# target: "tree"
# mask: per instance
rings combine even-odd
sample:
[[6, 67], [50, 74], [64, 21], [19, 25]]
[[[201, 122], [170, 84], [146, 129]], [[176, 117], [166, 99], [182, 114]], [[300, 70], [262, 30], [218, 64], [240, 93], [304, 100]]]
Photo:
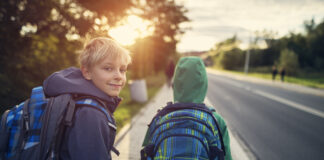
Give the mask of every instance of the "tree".
[[292, 51], [288, 49], [283, 49], [280, 54], [279, 65], [282, 67], [284, 67], [287, 73], [287, 74], [292, 75], [296, 75], [298, 73], [299, 67], [298, 56]]
[[223, 41], [216, 44], [215, 45], [210, 51], [209, 53], [212, 55], [217, 55], [218, 53], [225, 52], [232, 50], [236, 48], [239, 48], [239, 44], [242, 43], [238, 40], [236, 35], [234, 35], [234, 36]]
[[323, 21], [319, 24], [315, 26], [314, 24], [314, 20], [312, 20], [310, 25], [307, 25], [307, 23], [305, 23], [305, 27], [308, 34], [307, 35], [305, 39], [306, 39], [306, 43], [308, 48], [308, 53], [312, 59], [311, 58], [312, 61], [311, 66], [315, 69], [319, 70], [323, 70], [324, 68], [324, 24], [324, 18]]
[[237, 48], [232, 48], [234, 49], [225, 52], [221, 52], [217, 60], [218, 64], [221, 68], [231, 70], [239, 68], [242, 66], [243, 66], [244, 60], [244, 55], [241, 49]]
[[176, 4], [175, 0], [148, 0], [144, 1], [138, 1], [138, 7], [141, 12], [137, 12], [137, 15], [146, 20], [151, 21], [153, 25], [154, 31], [153, 35], [138, 40], [131, 48], [133, 60], [132, 64], [130, 68], [133, 73], [131, 77], [135, 79], [143, 78], [151, 74], [164, 70], [168, 57], [175, 57], [176, 51], [176, 45], [179, 41], [179, 37], [184, 33], [185, 29], [181, 28], [179, 24], [189, 21], [185, 14], [187, 11], [183, 5]]
[[[281, 51], [288, 49], [294, 52], [298, 57], [298, 62], [300, 69], [306, 69], [316, 71], [320, 71], [324, 69], [324, 45], [323, 47], [324, 41], [324, 19], [317, 25], [313, 19], [304, 22], [304, 26], [305, 32], [303, 33], [294, 33], [292, 32], [285, 36], [277, 39], [275, 37], [271, 32], [263, 32], [258, 34], [259, 36], [264, 38], [268, 48], [262, 49], [257, 49], [255, 53], [261, 53], [257, 57], [259, 57], [255, 64], [255, 67], [265, 65], [263, 66], [268, 66], [272, 65], [275, 61], [280, 61]], [[253, 60], [250, 62], [253, 64]], [[255, 57], [254, 55], [250, 57]]]
[[145, 19], [149, 20], [153, 22], [155, 28], [154, 33], [151, 38], [155, 45], [154, 48], [155, 48], [154, 53], [154, 58], [153, 62], [155, 71], [164, 70], [166, 61], [169, 56], [174, 56], [176, 53], [176, 45], [179, 41], [179, 37], [184, 33], [185, 29], [181, 28], [179, 24], [189, 21], [188, 17], [184, 14], [188, 11], [183, 5], [178, 4], [173, 0], [146, 0], [145, 3], [140, 5], [142, 12], [139, 16]]
[[[5, 0], [0, 2], [0, 66], [0, 75], [1, 89], [0, 94], [1, 98], [0, 103], [3, 107], [15, 104], [29, 96], [31, 88], [42, 84], [43, 79], [51, 73], [57, 70], [73, 65], [78, 65], [76, 61], [77, 54], [76, 52], [82, 48], [83, 41], [86, 35], [103, 35], [108, 36], [108, 30], [117, 24], [118, 21], [129, 14], [131, 10], [141, 10], [138, 14], [142, 17], [154, 22], [155, 31], [153, 35], [146, 40], [141, 41], [133, 47], [135, 52], [139, 52], [139, 48], [145, 44], [152, 45], [149, 52], [144, 52], [151, 55], [145, 57], [154, 57], [152, 63], [154, 70], [163, 70], [165, 57], [171, 54], [175, 54], [175, 46], [178, 41], [177, 37], [185, 31], [178, 24], [189, 20], [185, 15], [186, 9], [181, 5], [177, 5], [173, 0], [98, 0], [94, 1], [86, 0], [52, 0], [40, 1], [18, 0]], [[153, 42], [146, 43], [148, 39]]]
[[216, 44], [214, 48], [212, 48], [209, 52], [209, 54], [213, 56], [213, 58], [217, 62], [213, 64], [217, 65], [215, 66], [225, 69], [234, 69], [238, 68], [242, 66], [244, 61], [244, 56], [243, 52], [239, 47], [240, 42], [237, 38], [235, 34], [233, 37], [225, 40]]
[[41, 85], [43, 79], [51, 73], [66, 66], [77, 65], [75, 60], [77, 55], [76, 51], [81, 49], [81, 40], [72, 40], [73, 37], [78, 37], [83, 36], [90, 32], [98, 30], [104, 25], [108, 25], [113, 26], [121, 18], [126, 15], [126, 10], [133, 6], [132, 0], [99, 0], [95, 1], [81, 0], [56, 0], [38, 1], [16, 0], [5, 0], [0, 2], [0, 49], [1, 53], [0, 62], [0, 80], [2, 89], [0, 93], [1, 97], [0, 104], [3, 106], [13, 105], [26, 98], [29, 94], [30, 89], [36, 85]]
[[131, 73], [131, 79], [141, 79], [153, 73], [154, 69], [154, 61], [156, 49], [155, 50], [156, 44], [154, 40], [152, 40], [152, 37], [147, 37], [145, 38], [139, 39], [135, 42], [137, 43], [131, 47], [130, 50], [133, 55], [132, 56], [132, 62], [129, 68], [132, 72]]

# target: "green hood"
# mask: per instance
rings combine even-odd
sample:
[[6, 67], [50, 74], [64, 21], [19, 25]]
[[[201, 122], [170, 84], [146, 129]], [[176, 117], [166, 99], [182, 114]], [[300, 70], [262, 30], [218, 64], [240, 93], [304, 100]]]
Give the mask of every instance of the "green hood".
[[208, 86], [208, 82], [206, 72], [205, 66], [202, 60], [198, 57], [184, 57], [179, 60], [175, 70], [175, 74], [173, 80], [173, 88], [174, 102], [184, 102], [199, 103], [203, 103], [203, 102], [205, 98]]

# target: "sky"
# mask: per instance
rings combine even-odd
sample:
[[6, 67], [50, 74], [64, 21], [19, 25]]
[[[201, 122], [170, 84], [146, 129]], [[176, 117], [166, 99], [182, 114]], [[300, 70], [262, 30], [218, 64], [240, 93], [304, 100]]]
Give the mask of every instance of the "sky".
[[175, 0], [179, 3], [184, 5], [189, 11], [187, 15], [191, 21], [183, 26], [190, 26], [191, 29], [186, 31], [177, 46], [178, 51], [182, 52], [193, 51], [206, 51], [212, 48], [216, 43], [232, 37], [235, 33], [242, 42], [242, 48], [246, 47], [250, 38], [253, 38], [255, 31], [261, 31], [265, 30], [277, 33], [277, 37], [281, 37], [288, 34], [291, 32], [298, 33], [303, 32], [303, 24], [305, 20], [310, 20], [314, 18], [315, 22], [318, 23], [324, 20], [324, 0]]

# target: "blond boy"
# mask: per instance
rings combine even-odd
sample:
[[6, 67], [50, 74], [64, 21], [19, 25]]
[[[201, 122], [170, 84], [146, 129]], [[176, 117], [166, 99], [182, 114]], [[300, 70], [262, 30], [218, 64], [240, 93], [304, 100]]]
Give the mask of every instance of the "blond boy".
[[[71, 93], [77, 97], [82, 96], [89, 97], [104, 104], [112, 119], [114, 119], [112, 115], [120, 101], [119, 94], [126, 82], [126, 75], [127, 67], [131, 60], [128, 51], [120, 46], [114, 41], [108, 38], [99, 37], [91, 40], [84, 48], [80, 56], [80, 69], [73, 67], [54, 73], [45, 80], [43, 85], [45, 94], [49, 96], [55, 96], [67, 93]], [[60, 159], [84, 160], [88, 159], [103, 160], [111, 159], [111, 151], [115, 151], [113, 147], [116, 132], [116, 128], [114, 123], [107, 121], [107, 117], [103, 112], [93, 108], [79, 106], [75, 113], [73, 125], [66, 130], [59, 153]]]

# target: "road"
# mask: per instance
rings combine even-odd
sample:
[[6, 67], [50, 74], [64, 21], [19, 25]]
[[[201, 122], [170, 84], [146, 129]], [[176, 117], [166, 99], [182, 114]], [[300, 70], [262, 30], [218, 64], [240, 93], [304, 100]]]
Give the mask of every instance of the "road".
[[239, 138], [252, 153], [256, 159], [268, 160], [282, 160], [303, 159], [318, 160], [323, 159], [324, 155], [324, 98], [322, 97], [288, 90], [259, 83], [253, 83], [230, 78], [226, 76], [208, 73], [209, 83], [207, 96], [218, 112], [223, 116], [232, 132], [239, 137]]

